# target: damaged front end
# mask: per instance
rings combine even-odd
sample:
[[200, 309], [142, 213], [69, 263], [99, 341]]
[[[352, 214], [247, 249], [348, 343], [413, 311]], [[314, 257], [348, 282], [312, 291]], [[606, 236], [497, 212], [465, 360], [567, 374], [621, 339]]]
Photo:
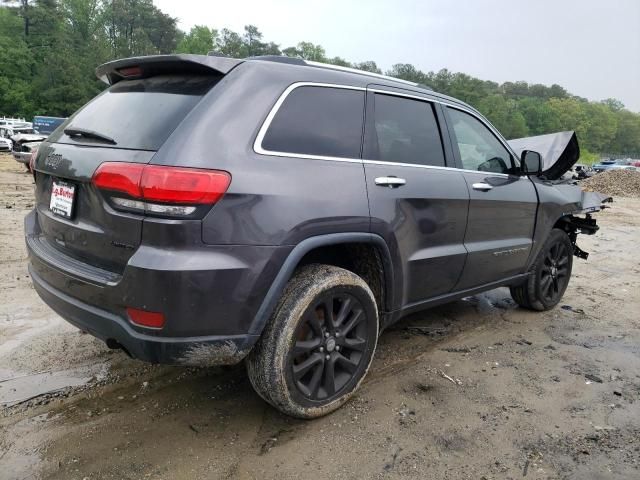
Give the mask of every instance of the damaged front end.
[[565, 174], [575, 165], [580, 156], [580, 150], [576, 134], [572, 131], [566, 131], [551, 134], [515, 139], [508, 142], [518, 155], [527, 150], [538, 152], [543, 160], [538, 174], [533, 180], [539, 196], [541, 215], [540, 219], [548, 220], [546, 232], [551, 228], [561, 228], [567, 233], [573, 245], [573, 252], [576, 257], [587, 260], [589, 254], [578, 247], [576, 242], [578, 233], [589, 235], [595, 234], [599, 228], [592, 214], [607, 208], [606, 204], [612, 202], [612, 197], [596, 192], [584, 192], [577, 182], [566, 178]]
[[600, 229], [593, 214], [610, 207], [606, 204], [613, 202], [613, 197], [596, 192], [584, 192], [578, 184], [554, 183], [545, 181], [537, 184], [539, 194], [541, 198], [541, 203], [540, 207], [557, 220], [552, 227], [563, 229], [569, 237], [573, 246], [573, 253], [576, 257], [586, 260], [589, 254], [577, 245], [577, 234], [593, 235]]
[[[599, 229], [595, 219], [592, 216], [592, 214], [609, 207], [605, 204], [613, 201], [612, 197], [596, 192], [587, 192], [580, 190], [581, 198], [579, 204], [581, 208], [573, 213], [562, 216], [556, 226], [564, 229], [568, 234], [573, 246], [573, 252], [576, 257], [586, 260], [590, 254], [580, 248], [576, 243], [578, 234], [594, 235]], [[566, 185], [568, 188], [579, 189], [580, 187], [576, 185]], [[584, 217], [578, 216], [583, 214]]]

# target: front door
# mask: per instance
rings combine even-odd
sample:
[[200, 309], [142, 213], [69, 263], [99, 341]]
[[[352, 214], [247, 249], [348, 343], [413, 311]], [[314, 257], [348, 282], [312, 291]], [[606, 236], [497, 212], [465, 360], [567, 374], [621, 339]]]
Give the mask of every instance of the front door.
[[457, 290], [462, 290], [499, 280], [522, 273], [531, 250], [538, 202], [534, 185], [528, 177], [518, 175], [517, 160], [492, 130], [478, 117], [460, 109], [446, 106], [447, 120], [457, 161], [467, 184], [470, 196], [469, 211], [464, 244], [469, 253]]
[[427, 98], [409, 97], [398, 92], [370, 88], [367, 97], [365, 140], [363, 154], [371, 216], [371, 231], [384, 237], [396, 260], [396, 272], [401, 269], [403, 298], [399, 308], [418, 304], [422, 301], [450, 292], [457, 282], [464, 266], [466, 251], [463, 244], [469, 196], [463, 174], [458, 170], [445, 167], [454, 165], [450, 142], [443, 143], [442, 128], [444, 118], [440, 106], [430, 102]]

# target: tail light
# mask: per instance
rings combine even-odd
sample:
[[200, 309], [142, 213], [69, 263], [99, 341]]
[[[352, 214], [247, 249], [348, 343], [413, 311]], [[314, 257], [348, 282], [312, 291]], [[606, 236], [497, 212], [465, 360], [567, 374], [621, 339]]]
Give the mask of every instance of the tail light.
[[115, 208], [130, 210], [165, 216], [191, 216], [200, 209], [207, 208], [214, 204], [226, 193], [231, 181], [231, 175], [225, 171], [117, 162], [106, 162], [101, 164], [94, 174], [92, 182], [97, 188], [109, 193], [111, 201]]
[[165, 316], [160, 312], [154, 312], [128, 307], [127, 306], [126, 310], [131, 322], [139, 326], [143, 326], [143, 327], [159, 329], [163, 327], [165, 323]]
[[33, 149], [29, 160], [29, 171], [33, 174], [34, 174], [35, 164], [36, 157], [38, 152], [38, 148], [37, 147]]

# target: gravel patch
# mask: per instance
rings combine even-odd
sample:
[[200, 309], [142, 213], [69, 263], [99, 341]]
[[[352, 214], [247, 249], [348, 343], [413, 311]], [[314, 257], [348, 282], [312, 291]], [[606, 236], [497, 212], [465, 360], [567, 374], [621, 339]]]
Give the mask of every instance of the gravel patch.
[[580, 184], [585, 191], [596, 191], [607, 195], [640, 198], [640, 172], [628, 170], [614, 170], [612, 171], [606, 171], [584, 180]]

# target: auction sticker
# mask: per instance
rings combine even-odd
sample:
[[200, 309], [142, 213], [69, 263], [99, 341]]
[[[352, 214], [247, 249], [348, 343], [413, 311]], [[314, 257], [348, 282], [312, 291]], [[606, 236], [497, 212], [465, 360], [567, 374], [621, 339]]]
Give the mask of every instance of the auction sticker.
[[71, 218], [73, 210], [75, 191], [75, 186], [64, 182], [57, 181], [53, 181], [52, 186], [50, 204], [50, 209], [53, 213], [66, 218]]

